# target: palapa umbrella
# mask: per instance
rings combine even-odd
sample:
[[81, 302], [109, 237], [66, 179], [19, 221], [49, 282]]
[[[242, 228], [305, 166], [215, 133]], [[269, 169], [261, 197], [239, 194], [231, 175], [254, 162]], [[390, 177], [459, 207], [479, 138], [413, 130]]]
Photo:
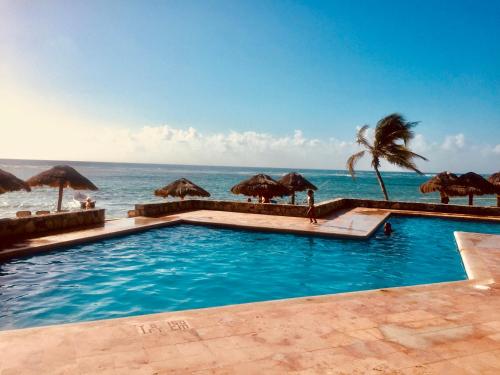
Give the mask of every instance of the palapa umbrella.
[[47, 186], [59, 188], [57, 211], [61, 211], [61, 207], [64, 188], [71, 188], [75, 190], [98, 190], [98, 188], [89, 180], [78, 172], [73, 168], [67, 165], [59, 165], [52, 168], [32, 177], [26, 181], [28, 185], [32, 187]]
[[180, 179], [176, 180], [171, 183], [160, 189], [155, 190], [154, 193], [157, 196], [163, 197], [165, 198], [169, 196], [175, 197], [179, 197], [183, 200], [185, 196], [190, 196], [209, 197], [210, 193], [205, 190], [204, 189], [185, 178]]
[[310, 182], [300, 174], [296, 172], [292, 172], [285, 175], [278, 180], [278, 182], [287, 187], [292, 194], [292, 204], [295, 204], [295, 192], [299, 191], [299, 192], [311, 189], [312, 190], [317, 190], [317, 187]]
[[0, 194], [8, 192], [16, 191], [21, 190], [31, 191], [30, 187], [22, 180], [10, 173], [0, 169]]
[[441, 172], [430, 179], [424, 183], [420, 187], [420, 191], [423, 193], [439, 192], [441, 199], [441, 203], [447, 204], [449, 201], [448, 195], [446, 193], [446, 188], [451, 185], [458, 179], [457, 175], [449, 172]]
[[459, 176], [451, 185], [446, 188], [446, 193], [450, 196], [468, 196], [469, 200], [468, 204], [471, 205], [473, 204], [473, 195], [495, 194], [495, 187], [487, 180], [478, 174], [471, 172], [467, 173]]
[[495, 189], [496, 189], [497, 199], [497, 206], [500, 207], [500, 172], [498, 172], [493, 174], [488, 178], [488, 180], [489, 182], [494, 185]]
[[290, 192], [288, 188], [279, 182], [264, 174], [258, 174], [237, 184], [230, 189], [233, 194], [242, 194], [247, 196], [260, 197], [264, 197], [264, 203], [268, 203], [271, 198], [275, 196], [279, 196], [290, 195]]

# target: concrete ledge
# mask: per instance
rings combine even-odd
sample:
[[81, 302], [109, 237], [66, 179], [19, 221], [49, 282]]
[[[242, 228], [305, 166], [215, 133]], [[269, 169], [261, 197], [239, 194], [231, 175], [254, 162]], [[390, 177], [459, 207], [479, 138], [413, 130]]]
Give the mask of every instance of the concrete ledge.
[[89, 210], [82, 210], [76, 211], [55, 213], [44, 215], [19, 218], [12, 218], [0, 219], [0, 240], [3, 242], [25, 238], [37, 237], [41, 235], [46, 235], [51, 233], [64, 232], [82, 229], [95, 226], [103, 225], [105, 220], [105, 209], [91, 209]]
[[494, 283], [500, 269], [498, 259], [500, 259], [500, 235], [465, 232], [460, 232], [456, 231], [454, 235], [467, 275], [470, 280], [474, 280], [480, 282], [485, 285]]

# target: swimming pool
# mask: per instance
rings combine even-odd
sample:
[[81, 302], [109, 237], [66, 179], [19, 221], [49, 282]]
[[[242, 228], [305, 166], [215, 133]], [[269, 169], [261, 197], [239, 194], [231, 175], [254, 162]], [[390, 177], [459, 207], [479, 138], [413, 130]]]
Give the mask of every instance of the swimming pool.
[[500, 233], [500, 224], [424, 218], [394, 216], [389, 218], [396, 232], [388, 238], [379, 230], [368, 240], [358, 240], [301, 236], [297, 235], [212, 228], [188, 225], [173, 226], [82, 245], [30, 257], [15, 259], [0, 265], [0, 329], [16, 328], [118, 317], [177, 310], [287, 298], [448, 281], [463, 280], [466, 276], [453, 236], [455, 230], [488, 233]]

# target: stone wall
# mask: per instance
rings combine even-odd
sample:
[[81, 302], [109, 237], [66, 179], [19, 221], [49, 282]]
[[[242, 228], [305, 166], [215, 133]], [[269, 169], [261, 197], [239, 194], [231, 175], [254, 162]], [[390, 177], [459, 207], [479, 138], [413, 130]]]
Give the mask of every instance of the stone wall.
[[21, 218], [10, 218], [0, 219], [0, 242], [16, 239], [34, 237], [54, 233], [71, 231], [94, 226], [103, 225], [105, 220], [105, 209], [91, 209], [89, 210], [83, 210], [67, 212], [55, 213], [45, 215], [33, 216]]
[[[194, 210], [212, 210], [273, 215], [302, 217], [306, 216], [308, 206], [302, 205], [274, 204], [263, 204], [232, 201], [198, 200], [194, 199], [192, 200], [174, 201], [159, 203], [135, 204], [135, 216], [155, 217]], [[336, 199], [334, 200], [322, 202], [316, 206], [317, 216], [325, 216], [334, 211], [343, 208], [346, 204], [346, 200], [342, 199]]]
[[[135, 209], [135, 215], [140, 216], [155, 217], [189, 211], [196, 210], [212, 210], [236, 212], [275, 215], [285, 216], [306, 217], [307, 206], [303, 205], [273, 204], [263, 204], [232, 201], [200, 200], [192, 199], [194, 200], [174, 201], [159, 203], [136, 204]], [[478, 215], [483, 216], [496, 216], [500, 217], [500, 207], [494, 207], [468, 206], [462, 205], [452, 205], [412, 202], [407, 202], [372, 200], [343, 198], [321, 202], [316, 205], [316, 212], [318, 217], [324, 217], [338, 210], [359, 207], [363, 207], [387, 209], [421, 211], [441, 213], [448, 213]]]
[[200, 209], [202, 200], [192, 200], [188, 199], [190, 200], [173, 201], [157, 203], [135, 204], [135, 216], [156, 217], [182, 212]]
[[173, 201], [161, 203], [135, 204], [135, 216], [159, 217], [159, 216], [194, 210], [213, 210], [237, 212], [250, 213], [290, 216], [304, 216], [306, 211], [306, 206], [283, 205], [273, 204], [264, 204], [230, 201], [202, 200], [191, 199], [193, 200]]
[[297, 217], [305, 216], [307, 210], [306, 206], [282, 204], [269, 204], [251, 203], [243, 202], [225, 201], [203, 200], [201, 205], [202, 209], [224, 211], [247, 213], [286, 216], [299, 216]]

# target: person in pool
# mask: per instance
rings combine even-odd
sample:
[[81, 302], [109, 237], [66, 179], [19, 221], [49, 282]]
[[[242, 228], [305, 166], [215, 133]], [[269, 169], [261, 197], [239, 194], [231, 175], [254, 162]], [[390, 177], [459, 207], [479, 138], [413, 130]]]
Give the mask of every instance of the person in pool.
[[308, 208], [307, 215], [310, 219], [310, 223], [317, 223], [317, 221], [315, 211], [314, 198], [314, 194], [313, 190], [309, 189], [307, 192], [307, 199], [309, 210]]
[[390, 222], [386, 222], [384, 225], [384, 234], [387, 235], [391, 235], [393, 231], [392, 226]]

